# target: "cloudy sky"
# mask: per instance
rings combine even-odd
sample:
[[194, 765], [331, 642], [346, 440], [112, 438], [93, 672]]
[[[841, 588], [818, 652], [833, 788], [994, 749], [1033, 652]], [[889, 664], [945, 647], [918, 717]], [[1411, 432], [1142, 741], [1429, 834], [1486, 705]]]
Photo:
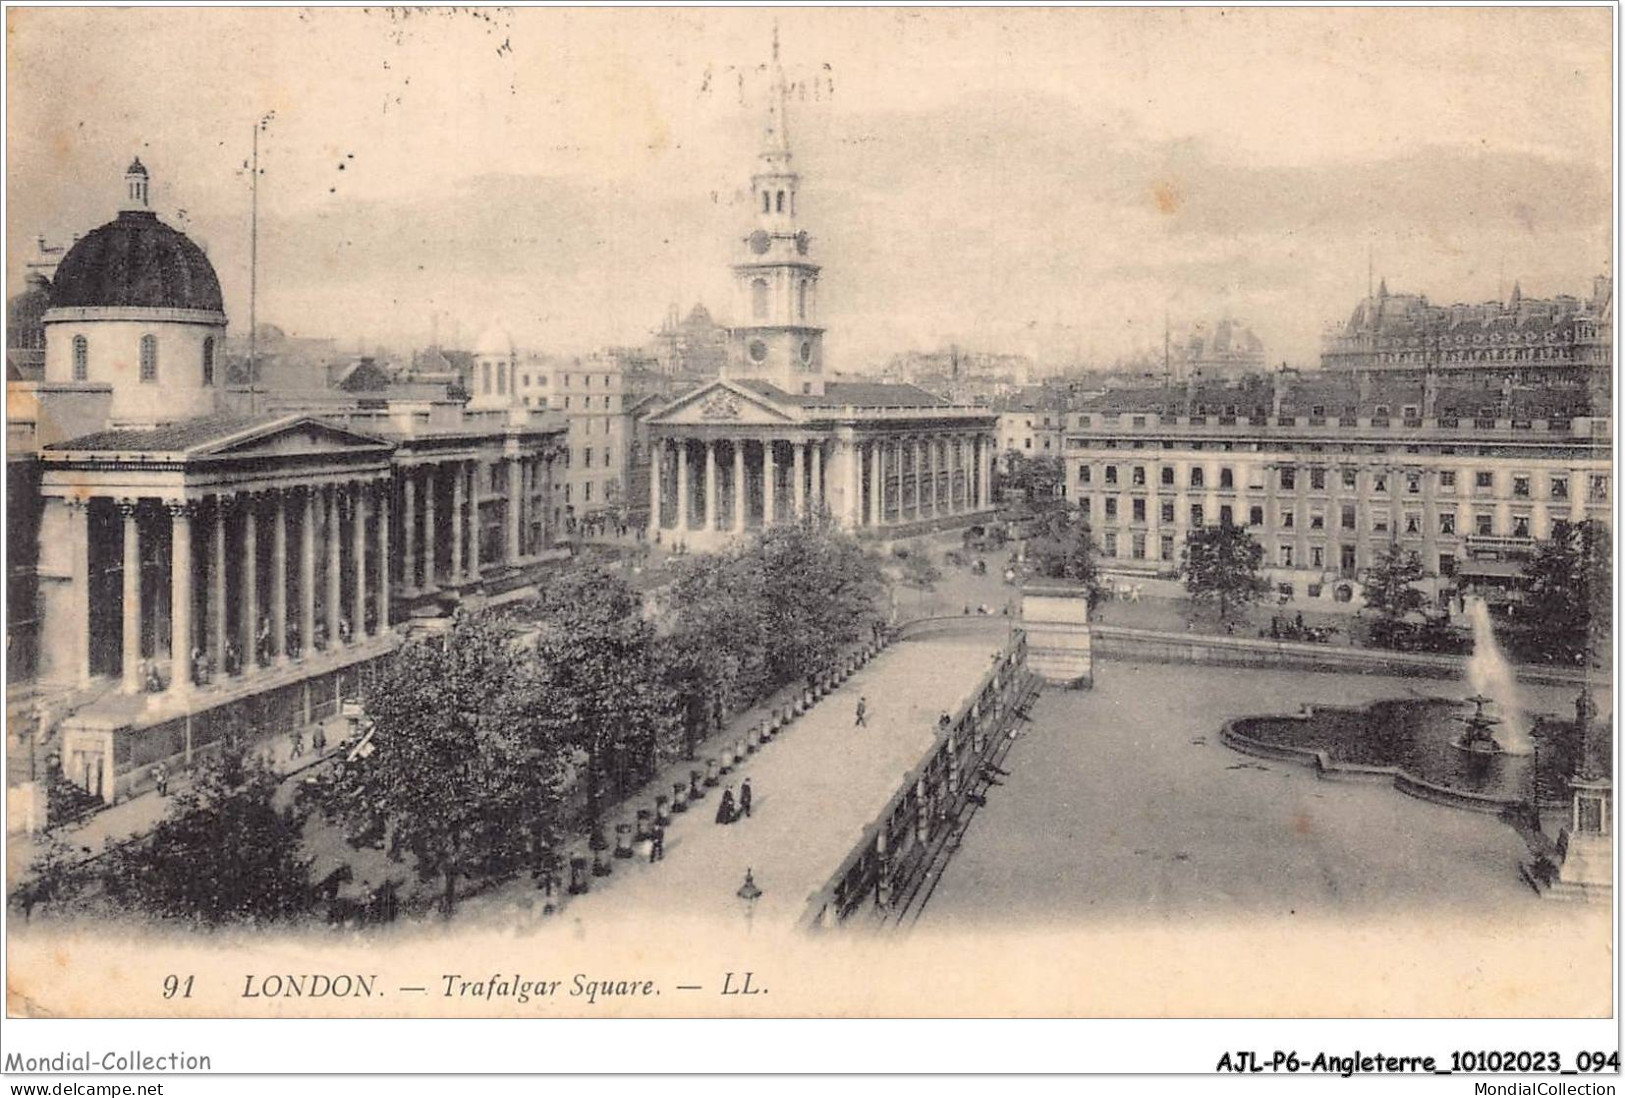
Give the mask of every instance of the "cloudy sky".
[[[1312, 364], [1324, 325], [1346, 317], [1366, 288], [1368, 255], [1390, 286], [1444, 301], [1494, 299], [1519, 278], [1526, 294], [1583, 293], [1611, 263], [1611, 11], [1607, 10], [784, 10], [777, 14], [792, 94], [791, 135], [803, 179], [801, 212], [825, 271], [821, 301], [832, 365], [853, 370], [903, 348], [970, 347], [1102, 360], [1160, 344], [1165, 310], [1175, 325], [1228, 313], [1251, 323], [1275, 359]], [[728, 266], [750, 224], [744, 195], [759, 140], [774, 12], [744, 11], [171, 10], [15, 9], [8, 12], [8, 276], [17, 278], [38, 234], [61, 243], [113, 216], [124, 166], [137, 153], [154, 173], [156, 208], [205, 244], [220, 273], [234, 327], [248, 322], [249, 152], [254, 120], [274, 111], [261, 143], [259, 317], [297, 333], [359, 343], [427, 341], [437, 313], [444, 340], [502, 325], [526, 348], [562, 351], [643, 340], [672, 303], [704, 302], [725, 319], [733, 309]]]

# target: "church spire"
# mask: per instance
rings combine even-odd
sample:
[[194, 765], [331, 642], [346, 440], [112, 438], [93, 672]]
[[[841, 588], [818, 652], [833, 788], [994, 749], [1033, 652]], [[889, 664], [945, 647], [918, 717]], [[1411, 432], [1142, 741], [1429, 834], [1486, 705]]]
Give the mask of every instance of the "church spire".
[[790, 150], [787, 117], [788, 90], [780, 60], [778, 23], [774, 23], [770, 71], [771, 84], [762, 153], [762, 158], [775, 170], [787, 170], [790, 157]]

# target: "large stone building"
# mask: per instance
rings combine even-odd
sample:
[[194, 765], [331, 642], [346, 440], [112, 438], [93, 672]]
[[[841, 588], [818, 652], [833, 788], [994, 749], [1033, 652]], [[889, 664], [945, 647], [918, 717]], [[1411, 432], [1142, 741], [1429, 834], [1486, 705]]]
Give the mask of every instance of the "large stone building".
[[651, 535], [667, 543], [714, 549], [754, 529], [821, 513], [853, 532], [904, 533], [959, 522], [987, 508], [997, 418], [985, 409], [955, 406], [912, 385], [841, 381], [827, 375], [823, 328], [818, 321], [820, 266], [813, 256], [812, 237], [799, 218], [799, 184], [787, 129], [786, 90], [775, 41], [772, 68], [774, 80], [763, 144], [749, 190], [754, 223], [733, 266], [738, 322], [730, 329], [730, 351], [724, 376], [690, 391], [647, 418], [652, 452], [649, 505]]
[[183, 763], [238, 721], [265, 731], [330, 712], [364, 666], [395, 647], [397, 623], [416, 613], [438, 613], [462, 596], [516, 588], [549, 553], [554, 531], [546, 505], [563, 424], [551, 413], [430, 395], [403, 399], [333, 390], [262, 391], [231, 386], [224, 372], [225, 313], [216, 272], [199, 247], [149, 209], [147, 170], [137, 160], [129, 169], [119, 216], [82, 238], [64, 256], [47, 291], [43, 380], [8, 380], [9, 717], [39, 729], [7, 747], [34, 753], [10, 775], [38, 773], [40, 744], [59, 754], [66, 775], [109, 801], [140, 785], [155, 762]]
[[1606, 385], [1612, 368], [1612, 278], [1599, 276], [1586, 300], [1564, 295], [1549, 299], [1526, 298], [1516, 284], [1509, 301], [1437, 306], [1421, 295], [1389, 293], [1385, 280], [1356, 306], [1348, 321], [1325, 338], [1321, 359], [1323, 368], [1336, 371], [1419, 372], [1430, 368], [1445, 374], [1472, 374], [1549, 384], [1586, 383], [1588, 375], [1598, 375]]
[[1068, 495], [1088, 517], [1109, 570], [1165, 572], [1177, 567], [1185, 538], [1192, 529], [1224, 522], [1244, 526], [1263, 545], [1269, 577], [1299, 597], [1352, 598], [1359, 577], [1391, 543], [1418, 553], [1426, 569], [1450, 582], [1492, 586], [1518, 573], [1519, 562], [1558, 520], [1611, 519], [1611, 425], [1608, 408], [1584, 388], [1443, 383], [1435, 375], [1420, 382], [1278, 373], [1235, 384], [1112, 391], [1069, 412], [1064, 451]]

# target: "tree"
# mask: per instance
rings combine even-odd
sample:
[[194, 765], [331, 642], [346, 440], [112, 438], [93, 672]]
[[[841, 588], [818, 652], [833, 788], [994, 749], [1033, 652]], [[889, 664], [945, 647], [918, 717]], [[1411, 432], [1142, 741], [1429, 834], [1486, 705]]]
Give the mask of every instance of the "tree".
[[766, 625], [760, 564], [752, 555], [718, 554], [686, 557], [674, 563], [675, 576], [668, 592], [675, 611], [670, 632], [663, 638], [661, 659], [667, 683], [683, 709], [686, 757], [693, 758], [695, 731], [707, 724], [716, 706], [738, 710], [759, 696], [766, 683]]
[[1371, 639], [1382, 647], [1406, 647], [1416, 642], [1405, 616], [1421, 611], [1426, 604], [1426, 596], [1413, 585], [1425, 578], [1427, 574], [1418, 555], [1392, 544], [1379, 555], [1366, 575], [1364, 583], [1365, 606], [1377, 614], [1378, 619], [1372, 626]]
[[1027, 559], [1034, 572], [1041, 577], [1069, 582], [1087, 588], [1090, 609], [1098, 604], [1103, 592], [1091, 530], [1080, 514], [1070, 508], [1056, 509], [1044, 517], [1027, 546]]
[[877, 605], [886, 588], [879, 564], [868, 556], [854, 539], [823, 523], [811, 521], [800, 524], [776, 526], [762, 532], [747, 553], [761, 570], [761, 591], [765, 616], [766, 666], [771, 684], [794, 682], [822, 668], [839, 649], [856, 641], [870, 625], [881, 617]]
[[1064, 471], [1060, 458], [1048, 455], [1030, 455], [1018, 450], [1010, 450], [1005, 453], [1004, 468], [1000, 483], [1001, 494], [1004, 489], [1009, 489], [1020, 493], [1030, 507], [1045, 508], [1058, 505], [1061, 501], [1059, 488], [1064, 478]]
[[652, 773], [676, 726], [674, 705], [663, 687], [654, 625], [645, 618], [641, 598], [620, 574], [594, 565], [567, 569], [548, 585], [537, 604], [536, 675], [542, 695], [539, 718], [554, 739], [587, 755], [588, 814], [594, 825], [600, 819], [606, 778], [612, 778], [617, 794], [627, 790], [630, 767], [642, 777]]
[[1575, 523], [1560, 520], [1553, 524], [1550, 538], [1541, 544], [1524, 568], [1525, 596], [1521, 609], [1530, 646], [1569, 663], [1584, 659], [1596, 660], [1606, 655], [1610, 639], [1612, 614], [1611, 537], [1606, 525], [1590, 519]]
[[1194, 529], [1188, 534], [1182, 555], [1180, 570], [1190, 597], [1197, 605], [1211, 605], [1216, 608], [1219, 622], [1228, 628], [1243, 616], [1241, 611], [1267, 593], [1268, 585], [1260, 573], [1264, 549], [1241, 527], [1227, 523]]
[[250, 758], [245, 739], [234, 732], [223, 738], [216, 753], [199, 764], [193, 784], [173, 798], [166, 816], [146, 838], [110, 849], [98, 875], [105, 900], [116, 909], [141, 911], [161, 918], [189, 920], [208, 925], [288, 919], [311, 911], [317, 902], [308, 874], [312, 863], [302, 850], [303, 814], [291, 807], [278, 807], [274, 801], [282, 778], [257, 756]]
[[447, 635], [408, 643], [372, 673], [366, 685], [366, 708], [372, 723], [368, 754], [335, 766], [315, 795], [325, 815], [345, 825], [353, 843], [382, 832], [388, 856], [400, 861], [410, 852], [421, 880], [441, 880], [443, 913], [451, 915], [460, 879], [497, 879], [524, 867], [536, 868], [552, 856], [558, 843], [562, 752], [557, 721], [546, 711], [534, 661], [516, 642], [514, 634], [486, 615], [463, 615]]
[[915, 551], [902, 561], [901, 582], [924, 592], [934, 589], [935, 584], [942, 579], [942, 572], [931, 560], [925, 551]]

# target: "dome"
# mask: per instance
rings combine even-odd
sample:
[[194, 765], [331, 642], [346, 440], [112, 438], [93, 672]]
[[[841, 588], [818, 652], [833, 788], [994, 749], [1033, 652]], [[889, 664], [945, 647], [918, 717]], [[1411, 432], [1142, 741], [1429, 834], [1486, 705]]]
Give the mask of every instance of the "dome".
[[515, 352], [515, 345], [510, 334], [500, 327], [493, 327], [485, 331], [476, 343], [474, 350], [475, 355], [482, 358], [511, 358]]
[[155, 214], [147, 210], [124, 210], [112, 221], [94, 230], [74, 244], [57, 267], [52, 286], [51, 303], [54, 308], [129, 307], [223, 312], [222, 294], [214, 268], [202, 250], [184, 234], [160, 222]]

